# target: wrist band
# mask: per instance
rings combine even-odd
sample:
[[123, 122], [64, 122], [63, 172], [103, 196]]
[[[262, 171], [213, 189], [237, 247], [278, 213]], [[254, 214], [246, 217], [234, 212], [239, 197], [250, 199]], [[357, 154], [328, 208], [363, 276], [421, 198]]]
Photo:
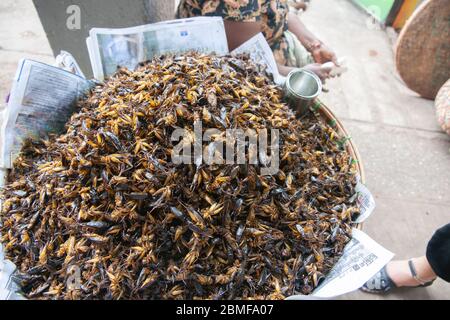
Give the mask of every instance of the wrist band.
[[307, 50], [311, 52], [315, 50], [315, 49], [319, 49], [322, 45], [322, 42], [318, 40], [316, 40], [310, 44], [307, 45]]

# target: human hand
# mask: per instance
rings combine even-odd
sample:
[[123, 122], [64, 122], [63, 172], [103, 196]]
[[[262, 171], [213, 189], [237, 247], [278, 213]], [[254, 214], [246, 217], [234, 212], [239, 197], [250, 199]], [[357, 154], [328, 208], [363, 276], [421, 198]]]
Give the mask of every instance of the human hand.
[[329, 48], [325, 45], [321, 43], [320, 44], [315, 46], [311, 51], [311, 53], [316, 63], [318, 63], [322, 64], [330, 61], [337, 65], [338, 65], [337, 57], [335, 53]]
[[312, 64], [306, 65], [303, 69], [310, 71], [314, 73], [324, 82], [330, 77], [330, 73], [332, 69], [332, 67], [323, 66], [323, 65], [318, 63], [314, 63]]

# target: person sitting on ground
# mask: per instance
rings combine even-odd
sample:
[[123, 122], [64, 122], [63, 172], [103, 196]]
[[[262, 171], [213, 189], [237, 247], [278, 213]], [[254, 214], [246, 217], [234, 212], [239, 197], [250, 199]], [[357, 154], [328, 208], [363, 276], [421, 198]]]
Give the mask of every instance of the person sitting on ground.
[[177, 10], [177, 18], [186, 18], [198, 16], [219, 16], [223, 17], [229, 47], [230, 51], [238, 47], [243, 43], [260, 32], [262, 32], [272, 49], [280, 74], [287, 75], [292, 69], [301, 67], [314, 72], [323, 80], [329, 77], [331, 68], [322, 68], [321, 64], [331, 61], [337, 64], [337, 59], [335, 53], [309, 31], [295, 14], [289, 12], [287, 0], [181, 0]]
[[386, 293], [394, 288], [401, 287], [423, 287], [430, 286], [434, 281], [438, 277], [450, 283], [450, 223], [437, 230], [427, 245], [426, 255], [424, 256], [402, 261], [392, 261], [389, 263], [365, 284], [360, 290], [371, 293]]

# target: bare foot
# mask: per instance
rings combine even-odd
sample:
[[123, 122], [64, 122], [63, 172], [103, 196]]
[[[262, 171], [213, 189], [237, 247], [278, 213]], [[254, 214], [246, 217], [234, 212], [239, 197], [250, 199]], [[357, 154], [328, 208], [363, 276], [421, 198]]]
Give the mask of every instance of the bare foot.
[[[407, 260], [402, 260], [400, 261], [391, 261], [386, 267], [386, 272], [397, 287], [414, 287], [422, 284], [416, 280], [413, 276], [409, 267]], [[412, 259], [418, 278], [425, 282], [433, 281], [436, 277], [431, 267], [425, 257]]]

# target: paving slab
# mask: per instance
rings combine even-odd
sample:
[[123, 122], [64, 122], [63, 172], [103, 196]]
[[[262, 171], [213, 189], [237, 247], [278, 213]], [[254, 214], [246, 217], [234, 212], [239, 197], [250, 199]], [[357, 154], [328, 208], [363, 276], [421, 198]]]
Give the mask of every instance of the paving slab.
[[32, 59], [46, 63], [53, 63], [54, 61], [52, 52], [44, 31], [32, 2], [28, 0], [2, 0], [0, 3], [0, 60], [1, 64], [0, 73], [0, 111], [5, 105], [5, 99], [8, 93], [20, 59], [25, 58]]
[[[403, 84], [394, 67], [394, 58], [391, 39], [395, 38], [377, 25], [365, 14], [347, 0], [314, 0], [307, 11], [301, 17], [305, 24], [321, 39], [336, 51], [337, 55], [346, 57], [349, 70], [340, 78], [329, 80], [326, 86], [330, 91], [320, 97], [324, 103], [334, 111], [343, 123], [360, 151], [366, 174], [367, 184], [376, 199], [377, 207], [372, 216], [365, 222], [363, 230], [379, 243], [396, 254], [396, 259], [405, 259], [424, 254], [427, 242], [438, 227], [450, 222], [450, 137], [441, 131], [436, 119], [433, 101], [422, 99]], [[439, 279], [432, 287], [427, 288], [403, 290], [384, 296], [366, 294], [359, 291], [346, 295], [341, 299], [450, 299], [450, 285]]]
[[44, 31], [32, 1], [28, 0], [2, 0], [0, 3], [0, 50], [11, 51], [17, 52], [22, 55], [29, 53], [35, 55], [51, 55], [52, 53]]

